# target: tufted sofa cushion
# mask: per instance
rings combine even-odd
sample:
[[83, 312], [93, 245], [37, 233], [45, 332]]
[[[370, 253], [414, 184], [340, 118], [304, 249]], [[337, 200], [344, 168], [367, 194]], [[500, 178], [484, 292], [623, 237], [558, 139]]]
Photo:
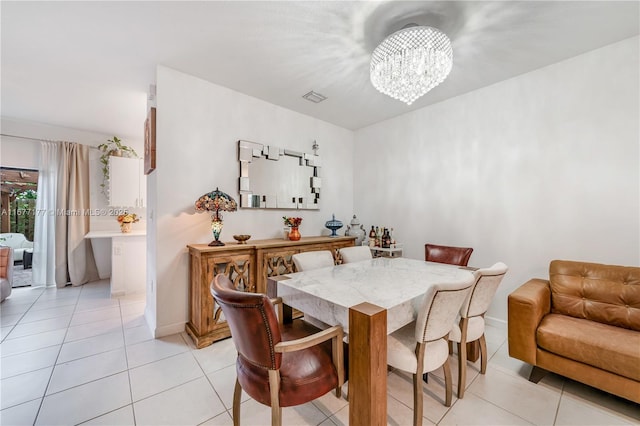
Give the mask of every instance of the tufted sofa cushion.
[[544, 317], [536, 332], [536, 339], [540, 348], [563, 357], [629, 378], [640, 382], [640, 365], [639, 361], [640, 341], [640, 333], [628, 329], [563, 315], [551, 314]]
[[636, 267], [617, 266], [560, 260], [553, 260], [550, 265], [551, 312], [634, 330], [640, 331], [640, 268]]

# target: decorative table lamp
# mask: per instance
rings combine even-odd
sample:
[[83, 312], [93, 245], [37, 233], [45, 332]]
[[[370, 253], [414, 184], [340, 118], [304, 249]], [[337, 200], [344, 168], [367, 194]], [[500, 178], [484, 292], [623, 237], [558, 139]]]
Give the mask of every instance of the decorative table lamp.
[[212, 211], [212, 220], [211, 227], [215, 239], [208, 246], [225, 246], [223, 242], [219, 241], [219, 237], [223, 226], [221, 211], [237, 211], [237, 203], [232, 197], [216, 188], [216, 190], [201, 196], [195, 203], [195, 209], [197, 212]]

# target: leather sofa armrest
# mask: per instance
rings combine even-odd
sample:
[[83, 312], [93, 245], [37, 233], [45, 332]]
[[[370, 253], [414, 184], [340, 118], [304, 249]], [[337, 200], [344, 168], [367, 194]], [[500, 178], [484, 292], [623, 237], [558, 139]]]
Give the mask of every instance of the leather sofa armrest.
[[34, 243], [31, 241], [26, 240], [21, 243], [20, 248], [26, 249], [35, 247], [34, 246]]
[[513, 292], [508, 297], [508, 339], [509, 355], [536, 366], [536, 331], [543, 317], [550, 313], [551, 303], [551, 293], [549, 281], [541, 279], [531, 279]]

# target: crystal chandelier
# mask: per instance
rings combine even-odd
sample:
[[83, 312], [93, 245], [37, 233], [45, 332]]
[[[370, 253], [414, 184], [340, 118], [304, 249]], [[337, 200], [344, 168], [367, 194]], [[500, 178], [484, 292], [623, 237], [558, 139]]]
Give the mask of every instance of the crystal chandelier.
[[452, 66], [452, 49], [450, 40], [445, 34], [436, 28], [415, 25], [406, 27], [388, 36], [373, 52], [370, 67], [370, 78], [373, 85], [380, 92], [411, 105], [417, 99], [442, 82], [450, 73]]

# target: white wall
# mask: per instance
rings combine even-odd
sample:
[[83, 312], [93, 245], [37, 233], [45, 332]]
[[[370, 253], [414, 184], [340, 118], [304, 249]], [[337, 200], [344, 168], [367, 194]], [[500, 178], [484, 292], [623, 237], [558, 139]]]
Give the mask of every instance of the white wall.
[[192, 243], [209, 243], [212, 239], [209, 214], [194, 212], [196, 198], [218, 187], [239, 201], [238, 181], [239, 165], [237, 157], [237, 140], [246, 140], [309, 152], [314, 140], [318, 142], [323, 163], [321, 211], [271, 210], [241, 210], [224, 214], [223, 241], [232, 241], [233, 234], [251, 234], [253, 239], [281, 237], [283, 215], [295, 215], [304, 218], [300, 230], [303, 236], [319, 235], [326, 231], [324, 224], [334, 213], [347, 224], [353, 212], [353, 132], [202, 80], [165, 67], [158, 67], [157, 79], [157, 168], [148, 179], [149, 195], [148, 254], [150, 266], [148, 278], [148, 298], [156, 299], [156, 313], [148, 308], [147, 317], [157, 336], [183, 331], [188, 318], [188, 254], [186, 245]]
[[485, 267], [501, 260], [511, 267], [487, 316], [506, 321], [507, 295], [531, 277], [548, 277], [548, 266], [551, 259], [568, 259], [638, 266], [640, 262], [639, 61], [639, 38], [635, 37], [357, 131], [355, 135], [354, 178], [354, 207], [362, 219], [394, 227], [397, 240], [405, 244], [405, 256], [423, 260], [425, 242], [475, 247], [469, 265]]

